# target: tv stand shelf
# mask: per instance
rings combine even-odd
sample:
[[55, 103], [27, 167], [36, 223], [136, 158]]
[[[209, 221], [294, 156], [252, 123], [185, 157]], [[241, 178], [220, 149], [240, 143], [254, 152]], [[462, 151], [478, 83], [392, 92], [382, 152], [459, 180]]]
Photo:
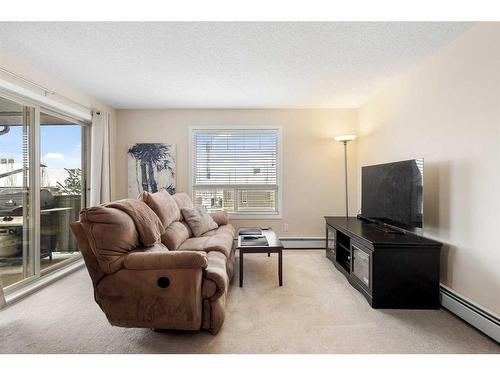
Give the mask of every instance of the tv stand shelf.
[[338, 270], [343, 274], [354, 288], [361, 292], [373, 308], [437, 309], [440, 305], [439, 296], [439, 275], [441, 243], [410, 233], [400, 233], [386, 232], [379, 229], [372, 223], [353, 217], [338, 217], [326, 216], [326, 255]]

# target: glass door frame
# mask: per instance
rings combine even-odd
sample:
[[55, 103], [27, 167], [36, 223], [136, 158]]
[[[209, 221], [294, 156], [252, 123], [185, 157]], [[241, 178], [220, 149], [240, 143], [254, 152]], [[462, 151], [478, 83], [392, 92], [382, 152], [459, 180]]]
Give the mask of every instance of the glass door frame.
[[[73, 122], [76, 125], [80, 125], [81, 129], [81, 156], [82, 178], [81, 207], [87, 207], [90, 195], [90, 188], [89, 184], [90, 180], [88, 177], [90, 162], [90, 154], [89, 150], [91, 129], [90, 123], [86, 123], [69, 116], [43, 107], [40, 107], [40, 112], [65, 120]], [[50, 274], [71, 264], [83, 258], [79, 252], [74, 258], [66, 259], [58, 263], [43, 270], [38, 270], [41, 277]], [[40, 134], [42, 125], [39, 123], [38, 129]], [[40, 256], [40, 244], [38, 247], [39, 251], [38, 256]], [[39, 150], [38, 154], [40, 154], [40, 144], [39, 146]], [[42, 139], [39, 135], [38, 140]], [[40, 213], [37, 217], [40, 218]]]
[[82, 259], [81, 253], [72, 258], [62, 261], [48, 271], [41, 272], [40, 265], [41, 243], [40, 214], [40, 189], [41, 185], [40, 172], [41, 151], [40, 136], [41, 125], [40, 116], [41, 112], [53, 115], [73, 122], [81, 126], [82, 136], [81, 158], [82, 164], [82, 207], [86, 207], [90, 196], [89, 178], [90, 174], [90, 149], [91, 123], [83, 122], [65, 114], [45, 107], [36, 102], [19, 95], [0, 89], [0, 96], [25, 107], [23, 111], [23, 118], [29, 117], [29, 169], [29, 232], [28, 237], [29, 241], [28, 260], [24, 256], [24, 243], [23, 247], [23, 280], [3, 288], [6, 296], [40, 279]]

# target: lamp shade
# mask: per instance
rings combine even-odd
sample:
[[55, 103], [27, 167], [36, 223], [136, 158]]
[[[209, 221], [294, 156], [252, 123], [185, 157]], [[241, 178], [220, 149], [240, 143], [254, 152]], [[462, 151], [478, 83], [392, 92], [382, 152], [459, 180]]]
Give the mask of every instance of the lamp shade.
[[336, 136], [334, 137], [335, 141], [342, 142], [348, 142], [356, 139], [358, 137], [355, 135], [350, 134], [352, 135], [342, 135]]

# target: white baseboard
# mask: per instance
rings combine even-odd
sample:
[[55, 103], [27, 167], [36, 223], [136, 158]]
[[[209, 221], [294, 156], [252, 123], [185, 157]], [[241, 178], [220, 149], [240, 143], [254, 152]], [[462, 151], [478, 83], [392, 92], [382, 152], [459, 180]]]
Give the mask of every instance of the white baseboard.
[[442, 306], [491, 338], [500, 344], [500, 319], [497, 315], [472, 301], [460, 295], [453, 290], [441, 284], [440, 286], [441, 304]]
[[285, 249], [325, 249], [325, 237], [279, 237]]

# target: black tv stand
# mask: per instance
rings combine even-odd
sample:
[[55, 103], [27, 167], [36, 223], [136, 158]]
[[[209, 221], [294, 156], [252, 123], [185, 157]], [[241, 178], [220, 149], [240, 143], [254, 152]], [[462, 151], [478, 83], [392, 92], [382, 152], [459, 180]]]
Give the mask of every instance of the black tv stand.
[[326, 221], [326, 255], [334, 265], [347, 279], [351, 285], [363, 294], [373, 308], [437, 309], [440, 307], [439, 288], [440, 251], [442, 243], [407, 232], [402, 236], [401, 232], [393, 233], [380, 230], [380, 226], [356, 217], [335, 217], [327, 216]]
[[357, 216], [358, 219], [366, 221], [370, 223], [377, 229], [382, 231], [386, 233], [397, 234], [403, 234], [403, 235], [407, 233], [405, 230], [391, 225], [381, 221], [366, 217], [363, 216], [359, 214]]

